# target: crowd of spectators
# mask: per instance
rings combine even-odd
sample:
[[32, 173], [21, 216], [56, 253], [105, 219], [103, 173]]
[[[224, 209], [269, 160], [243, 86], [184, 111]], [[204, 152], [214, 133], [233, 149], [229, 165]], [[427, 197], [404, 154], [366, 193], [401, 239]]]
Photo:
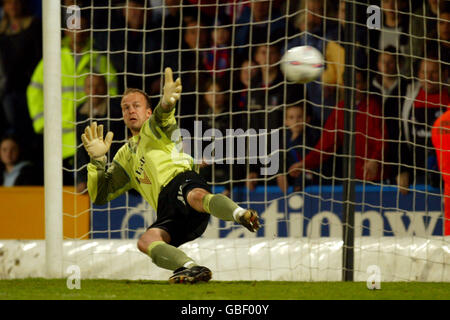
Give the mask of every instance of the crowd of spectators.
[[[245, 185], [252, 190], [258, 185], [278, 185], [284, 193], [291, 185], [296, 191], [312, 184], [327, 184], [342, 176], [341, 164], [349, 157], [342, 153], [344, 129], [344, 110], [350, 107], [344, 104], [345, 42], [345, 1], [283, 0], [224, 1], [206, 0], [127, 0], [107, 1], [63, 0], [62, 5], [62, 107], [64, 185], [77, 185], [78, 192], [86, 191], [86, 166], [88, 159], [79, 138], [86, 125], [94, 119], [116, 134], [108, 162], [129, 135], [121, 120], [120, 96], [128, 88], [144, 89], [151, 97], [153, 106], [159, 101], [164, 67], [171, 67], [175, 77], [182, 77], [183, 91], [176, 114], [180, 127], [195, 136], [195, 121], [202, 121], [202, 132], [212, 128], [220, 130], [225, 138], [227, 129], [279, 130], [279, 150], [267, 150], [280, 153], [281, 164], [276, 174], [262, 177], [259, 165], [242, 162], [213, 164], [202, 168], [202, 174], [211, 182], [225, 185], [227, 194], [234, 185]], [[447, 2], [436, 0], [416, 1], [398, 0], [367, 1], [382, 8], [381, 30], [365, 28], [366, 5], [359, 3], [354, 39], [354, 107], [356, 121], [355, 176], [357, 180], [399, 185], [403, 194], [412, 183], [439, 186], [441, 180], [435, 151], [431, 142], [431, 128], [438, 117], [446, 111], [449, 101], [450, 10]], [[43, 169], [43, 133], [44, 121], [42, 39], [41, 15], [37, 1], [2, 0], [0, 15], [0, 135], [3, 136], [0, 181], [13, 182], [19, 169], [31, 163], [39, 178]], [[310, 45], [321, 51], [325, 59], [325, 69], [320, 79], [303, 85], [286, 82], [278, 63], [285, 51], [299, 45]], [[66, 9], [76, 4], [81, 8], [80, 29], [71, 29], [66, 23]], [[15, 144], [21, 151], [20, 167], [13, 169], [11, 157], [3, 156], [3, 148], [14, 149]], [[35, 174], [30, 181], [40, 184]]]

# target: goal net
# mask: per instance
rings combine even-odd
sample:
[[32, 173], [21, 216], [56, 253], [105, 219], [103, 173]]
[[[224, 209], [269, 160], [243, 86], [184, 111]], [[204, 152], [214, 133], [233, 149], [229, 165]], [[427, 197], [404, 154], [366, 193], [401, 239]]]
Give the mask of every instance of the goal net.
[[[107, 160], [110, 165], [116, 151], [131, 137], [123, 123], [120, 105], [121, 95], [126, 88], [139, 88], [149, 93], [154, 108], [161, 97], [164, 68], [171, 67], [175, 77], [181, 77], [183, 90], [176, 112], [184, 147], [198, 163], [207, 162], [199, 171], [210, 182], [215, 193], [224, 193], [242, 206], [256, 209], [261, 216], [262, 228], [254, 235], [238, 224], [211, 218], [208, 228], [201, 238], [181, 247], [201, 263], [210, 266], [216, 280], [264, 280], [341, 281], [347, 271], [355, 281], [365, 281], [376, 274], [383, 281], [450, 281], [449, 234], [449, 185], [445, 186], [448, 136], [444, 119], [432, 139], [432, 127], [448, 108], [450, 27], [448, 2], [432, 1], [299, 1], [133, 0], [77, 1], [64, 1], [62, 8], [62, 27], [66, 37], [73, 33], [84, 40], [73, 43], [84, 46], [73, 58], [74, 64], [87, 54], [92, 56], [85, 68], [67, 76], [77, 80], [73, 90], [73, 111], [77, 136], [74, 166], [63, 169], [72, 175], [75, 195], [87, 198], [86, 167], [89, 159], [78, 136], [90, 122], [97, 121], [116, 134]], [[94, 205], [71, 216], [84, 222], [75, 225], [74, 237], [65, 237], [64, 265], [81, 265], [82, 276], [91, 277], [166, 279], [170, 273], [153, 266], [150, 259], [136, 250], [136, 240], [156, 219], [155, 211], [136, 192], [130, 191], [102, 206]], [[297, 46], [310, 46], [320, 50], [325, 60], [324, 71], [319, 78], [306, 84], [288, 82], [280, 68], [280, 60], [285, 51]], [[73, 29], [74, 17], [83, 23]]]

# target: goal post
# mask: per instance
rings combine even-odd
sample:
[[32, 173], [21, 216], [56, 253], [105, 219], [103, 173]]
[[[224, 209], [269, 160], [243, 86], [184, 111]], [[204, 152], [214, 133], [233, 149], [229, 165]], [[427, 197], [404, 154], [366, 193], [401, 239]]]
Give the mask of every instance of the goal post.
[[342, 207], [342, 223], [343, 227], [342, 278], [343, 281], [353, 281], [354, 277], [354, 239], [355, 189], [355, 175], [354, 177], [355, 163], [354, 159], [355, 153], [355, 137], [354, 132], [355, 124], [354, 101], [355, 71], [354, 73], [355, 26], [356, 21], [355, 17], [356, 7], [351, 1], [346, 4], [346, 21], [344, 36], [345, 44], [345, 60], [344, 83], [345, 84], [344, 103], [346, 107], [344, 122], [344, 131], [346, 132], [343, 144], [343, 154], [348, 155], [347, 161], [344, 161], [343, 166], [344, 181], [343, 182], [343, 198], [344, 204]]
[[53, 278], [59, 278], [63, 276], [63, 186], [62, 174], [63, 170], [62, 163], [62, 128], [61, 105], [62, 99], [61, 92], [62, 88], [61, 81], [61, 5], [60, 1], [45, 0], [42, 2], [43, 24], [43, 49], [44, 71], [44, 164], [45, 210], [45, 230], [46, 248], [45, 252], [47, 276]]

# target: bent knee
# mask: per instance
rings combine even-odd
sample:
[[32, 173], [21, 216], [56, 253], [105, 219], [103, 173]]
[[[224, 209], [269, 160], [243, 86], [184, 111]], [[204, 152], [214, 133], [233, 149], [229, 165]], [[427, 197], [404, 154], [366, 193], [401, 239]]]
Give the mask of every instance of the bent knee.
[[138, 249], [142, 252], [146, 254], [149, 247], [153, 242], [158, 241], [163, 241], [167, 243], [171, 242], [170, 241], [170, 236], [165, 230], [154, 228], [155, 229], [150, 229], [140, 236], [137, 245]]
[[148, 241], [148, 239], [146, 239], [145, 234], [143, 235], [141, 235], [137, 243], [138, 250], [144, 253], [147, 253], [147, 250], [151, 242]]
[[197, 210], [198, 211], [202, 211], [203, 207], [203, 199], [209, 192], [201, 188], [195, 188], [190, 191], [187, 195], [187, 200], [190, 206]]
[[187, 199], [191, 201], [195, 201], [196, 202], [201, 201], [204, 195], [204, 193], [200, 190], [202, 189], [194, 188], [196, 189], [192, 189], [187, 195]]

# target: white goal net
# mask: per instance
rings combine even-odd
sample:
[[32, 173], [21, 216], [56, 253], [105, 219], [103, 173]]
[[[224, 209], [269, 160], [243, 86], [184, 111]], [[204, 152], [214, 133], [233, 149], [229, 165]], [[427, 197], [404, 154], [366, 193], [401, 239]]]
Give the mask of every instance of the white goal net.
[[[147, 91], [155, 108], [161, 96], [164, 67], [172, 67], [175, 77], [182, 77], [183, 93], [177, 106], [176, 117], [183, 134], [185, 147], [196, 160], [208, 159], [209, 165], [199, 170], [216, 193], [224, 193], [242, 206], [256, 209], [261, 216], [262, 228], [254, 235], [238, 224], [212, 218], [204, 236], [183, 246], [189, 254], [212, 269], [215, 280], [271, 280], [340, 281], [347, 270], [355, 281], [366, 281], [370, 275], [367, 267], [375, 265], [383, 281], [450, 281], [450, 203], [446, 204], [445, 195], [450, 196], [450, 186], [445, 187], [450, 135], [445, 135], [446, 119], [440, 122], [438, 130], [432, 130], [438, 118], [445, 116], [449, 102], [450, 11], [447, 1], [351, 1], [275, 0], [271, 1], [161, 0], [85, 1], [63, 1], [62, 12], [63, 43], [72, 54], [65, 58], [79, 67], [74, 73], [62, 75], [75, 81], [68, 97], [72, 103], [77, 142], [73, 154], [73, 167], [64, 167], [78, 197], [87, 197], [86, 168], [89, 159], [79, 138], [87, 124], [95, 120], [116, 134], [108, 158], [108, 164], [130, 136], [123, 123], [120, 105], [121, 95], [126, 88], [138, 88]], [[64, 265], [80, 265], [86, 277], [166, 279], [169, 273], [152, 265], [151, 260], [136, 249], [136, 240], [157, 217], [149, 205], [137, 192], [127, 192], [102, 207], [92, 204], [73, 214], [75, 231], [64, 240]], [[288, 82], [280, 68], [280, 60], [285, 51], [297, 46], [312, 46], [322, 53], [326, 64], [321, 77], [305, 85]], [[349, 230], [353, 234], [351, 243], [344, 239]], [[83, 69], [79, 63], [89, 56]], [[82, 22], [74, 27], [74, 17]]]

